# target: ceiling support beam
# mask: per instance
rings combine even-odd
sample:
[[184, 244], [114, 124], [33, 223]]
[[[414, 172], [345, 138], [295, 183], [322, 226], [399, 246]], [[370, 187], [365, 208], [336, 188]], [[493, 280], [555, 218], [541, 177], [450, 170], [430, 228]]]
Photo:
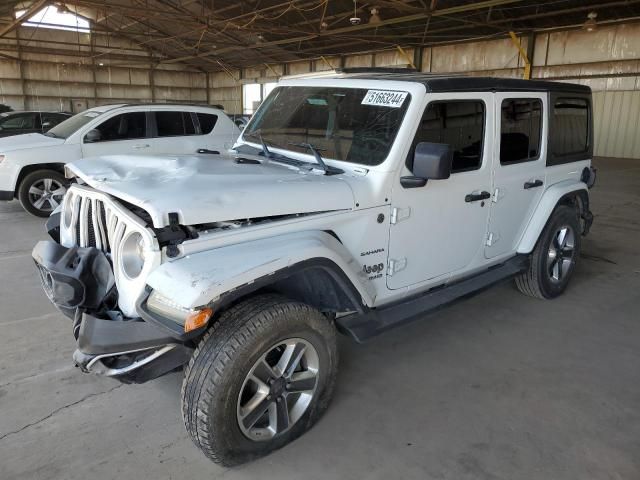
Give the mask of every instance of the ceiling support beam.
[[29, 7], [21, 17], [16, 19], [0, 30], [0, 39], [17, 28], [25, 21], [43, 8], [49, 4], [49, 0], [38, 0]]
[[[277, 46], [291, 44], [322, 37], [326, 37], [339, 34], [356, 32], [388, 25], [399, 24], [414, 21], [424, 20], [432, 16], [451, 15], [451, 14], [487, 8], [491, 6], [522, 2], [524, 0], [486, 0], [480, 2], [447, 8], [431, 12], [427, 12], [388, 19], [375, 24], [363, 23], [358, 25], [333, 29], [315, 34], [295, 37], [273, 41], [265, 42], [257, 46], [261, 48], [272, 46]], [[243, 47], [230, 47], [221, 49], [214, 53], [206, 53], [174, 58], [163, 63], [171, 63], [180, 62], [188, 59], [205, 57], [211, 55], [219, 55], [245, 48]]]
[[523, 79], [531, 79], [531, 62], [527, 55], [527, 53], [522, 46], [520, 39], [516, 35], [513, 31], [509, 31], [510, 38], [518, 51], [520, 56], [524, 63], [524, 68]]

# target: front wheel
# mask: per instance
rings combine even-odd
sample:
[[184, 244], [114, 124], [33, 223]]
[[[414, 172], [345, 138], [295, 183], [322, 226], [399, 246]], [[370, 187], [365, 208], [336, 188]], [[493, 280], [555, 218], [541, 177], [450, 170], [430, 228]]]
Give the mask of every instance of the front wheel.
[[32, 172], [25, 176], [21, 182], [18, 191], [18, 197], [24, 209], [33, 215], [41, 217], [48, 217], [62, 201], [67, 189], [68, 182], [63, 175], [53, 170], [44, 169]]
[[327, 408], [333, 392], [337, 370], [337, 353], [335, 329], [330, 320], [316, 310], [304, 304], [273, 295], [263, 295], [247, 299], [225, 312], [202, 339], [186, 369], [182, 390], [182, 409], [185, 426], [194, 443], [214, 462], [227, 466], [237, 465], [265, 455], [289, 443], [310, 428], [321, 416]]
[[560, 206], [554, 212], [542, 233], [532, 254], [529, 269], [515, 278], [516, 284], [521, 292], [530, 296], [543, 299], [548, 299], [556, 297], [563, 293], [566, 288], [573, 273], [580, 250], [580, 225], [576, 210], [569, 206]]

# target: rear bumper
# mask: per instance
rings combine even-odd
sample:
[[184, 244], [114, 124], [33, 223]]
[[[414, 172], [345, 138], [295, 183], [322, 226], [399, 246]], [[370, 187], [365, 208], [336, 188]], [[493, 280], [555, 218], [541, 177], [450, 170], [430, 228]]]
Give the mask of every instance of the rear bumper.
[[188, 362], [193, 349], [169, 334], [167, 330], [139, 318], [125, 318], [117, 308], [117, 293], [110, 262], [103, 252], [95, 248], [67, 248], [51, 241], [42, 241], [37, 244], [32, 253], [46, 294], [54, 305], [63, 313], [74, 320], [73, 333], [77, 341], [77, 348], [73, 356], [75, 364], [85, 372], [114, 377], [126, 383], [141, 383], [162, 375]]
[[0, 190], [0, 201], [6, 201], [13, 200], [14, 198], [14, 193], [15, 192], [11, 191]]

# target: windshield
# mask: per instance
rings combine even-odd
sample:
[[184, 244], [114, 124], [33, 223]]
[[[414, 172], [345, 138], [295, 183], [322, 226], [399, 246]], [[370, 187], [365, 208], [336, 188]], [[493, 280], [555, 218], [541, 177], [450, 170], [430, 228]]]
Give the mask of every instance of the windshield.
[[408, 92], [328, 87], [278, 87], [270, 94], [245, 130], [243, 138], [260, 144], [260, 137], [270, 146], [307, 154], [308, 148], [290, 143], [311, 144], [322, 152], [322, 158], [331, 159], [373, 166], [382, 163], [388, 155], [409, 103]]
[[89, 110], [75, 115], [60, 123], [48, 131], [45, 135], [60, 138], [67, 138], [79, 129], [92, 120], [103, 113], [103, 112]]

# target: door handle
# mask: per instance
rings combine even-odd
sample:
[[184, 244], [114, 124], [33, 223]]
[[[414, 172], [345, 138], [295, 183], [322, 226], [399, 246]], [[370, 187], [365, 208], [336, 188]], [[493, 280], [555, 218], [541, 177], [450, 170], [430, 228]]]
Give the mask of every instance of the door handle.
[[138, 145], [134, 145], [133, 148], [136, 149], [141, 149], [148, 148], [151, 146], [148, 144], [142, 144]]
[[479, 193], [475, 193], [467, 194], [465, 197], [465, 202], [469, 203], [472, 202], [489, 199], [491, 195], [488, 191], [483, 191]]
[[528, 189], [535, 188], [539, 187], [543, 185], [543, 181], [538, 179], [531, 181], [524, 182], [524, 189]]

